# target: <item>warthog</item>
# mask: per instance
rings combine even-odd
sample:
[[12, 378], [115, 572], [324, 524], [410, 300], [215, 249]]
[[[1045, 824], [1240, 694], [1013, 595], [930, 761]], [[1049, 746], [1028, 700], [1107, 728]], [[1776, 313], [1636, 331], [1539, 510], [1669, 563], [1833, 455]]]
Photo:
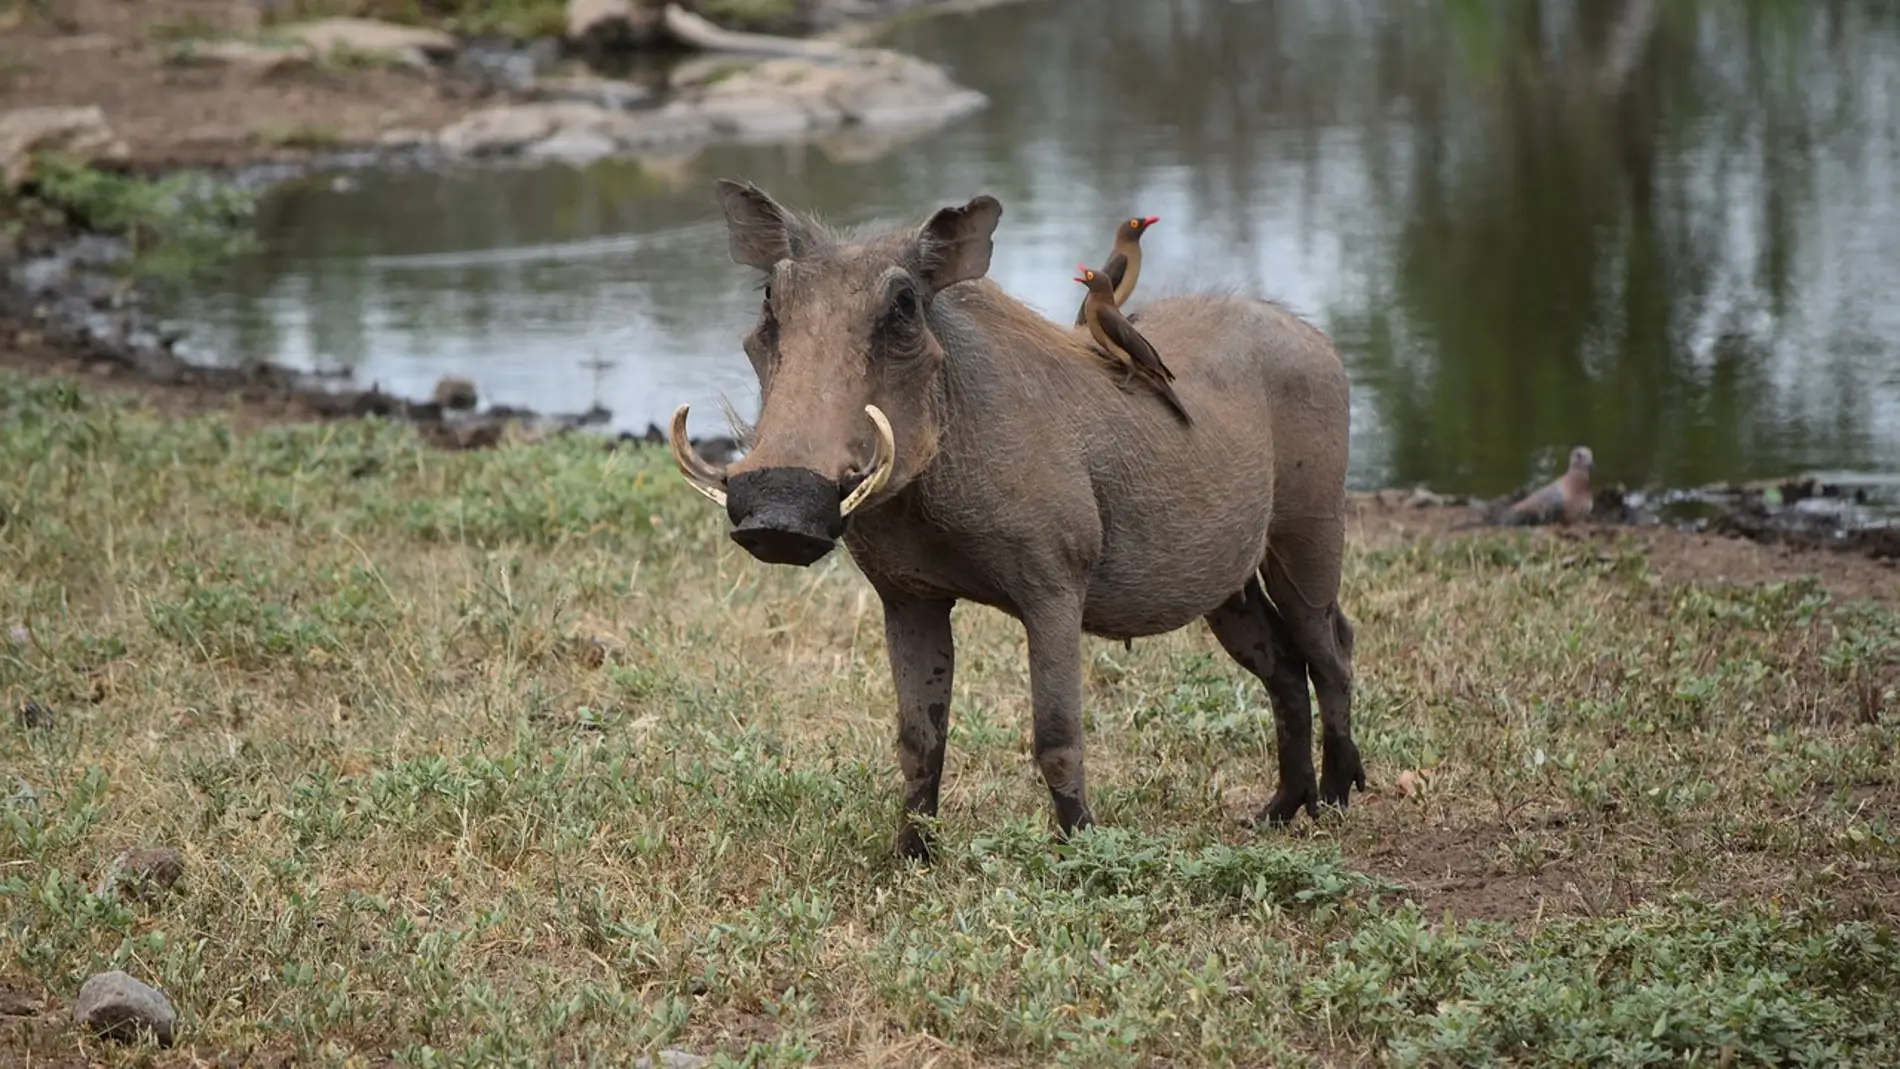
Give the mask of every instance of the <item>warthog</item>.
[[[897, 850], [927, 858], [930, 845], [914, 816], [937, 814], [954, 666], [951, 608], [959, 598], [995, 607], [1023, 622], [1028, 644], [1035, 758], [1049, 790], [1061, 838], [1089, 824], [1081, 724], [1083, 633], [1119, 640], [1162, 634], [1204, 618], [1228, 655], [1265, 684], [1276, 716], [1279, 784], [1258, 817], [1279, 825], [1323, 802], [1343, 807], [1365, 778], [1350, 726], [1354, 630], [1339, 606], [1348, 443], [1348, 387], [1341, 361], [1324, 333], [1264, 300], [1210, 294], [1154, 300], [1140, 313], [1141, 330], [1172, 363], [1195, 422], [1185, 427], [1151, 390], [1125, 390], [1089, 349], [1086, 332], [1052, 322], [986, 279], [1002, 205], [988, 194], [936, 211], [918, 230], [842, 235], [786, 209], [755, 185], [718, 181], [732, 259], [762, 272], [763, 305], [743, 344], [763, 392], [749, 452], [724, 469], [697, 456], [685, 439], [686, 405], [674, 414], [670, 444], [687, 481], [727, 509], [733, 539], [761, 562], [809, 567], [842, 540], [879, 597], [899, 713], [898, 739], [906, 789]], [[1323, 731], [1321, 775], [1313, 768], [1308, 676], [1318, 695]]]

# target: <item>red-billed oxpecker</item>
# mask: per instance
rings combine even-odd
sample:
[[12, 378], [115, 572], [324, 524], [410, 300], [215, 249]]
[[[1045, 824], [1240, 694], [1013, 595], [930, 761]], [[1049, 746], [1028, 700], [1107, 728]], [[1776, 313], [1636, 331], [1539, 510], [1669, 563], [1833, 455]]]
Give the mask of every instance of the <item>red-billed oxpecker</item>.
[[[1139, 278], [1142, 254], [1139, 242], [1142, 235], [1148, 227], [1159, 221], [1157, 216], [1129, 218], [1118, 227], [1110, 254], [1101, 269], [1112, 287], [1114, 305], [1119, 308], [1124, 305], [1132, 294]], [[1085, 307], [1078, 309], [1075, 325], [1082, 326], [1085, 322]]]
[[1146, 338], [1132, 325], [1116, 305], [1112, 285], [1107, 275], [1078, 264], [1081, 274], [1074, 280], [1083, 284], [1088, 290], [1083, 307], [1083, 319], [1094, 341], [1124, 369], [1123, 386], [1132, 375], [1138, 375], [1163, 397], [1186, 424], [1193, 422], [1170, 384], [1175, 377]]

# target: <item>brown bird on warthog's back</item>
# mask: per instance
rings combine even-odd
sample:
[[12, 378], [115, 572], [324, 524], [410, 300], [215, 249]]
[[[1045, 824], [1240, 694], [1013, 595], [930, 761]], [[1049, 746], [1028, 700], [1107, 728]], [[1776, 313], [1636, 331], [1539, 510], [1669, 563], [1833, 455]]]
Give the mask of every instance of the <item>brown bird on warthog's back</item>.
[[[1142, 254], [1140, 238], [1148, 227], [1159, 221], [1157, 216], [1129, 218], [1117, 228], [1113, 247], [1101, 270], [1111, 283], [1115, 307], [1124, 305], [1133, 292], [1140, 274]], [[1076, 315], [1075, 326], [1081, 326], [1085, 324], [1086, 299]]]
[[[1346, 801], [1366, 780], [1351, 730], [1354, 630], [1338, 603], [1346, 515], [1344, 485], [1349, 456], [1349, 383], [1326, 334], [1264, 300], [1211, 293], [1154, 301], [1142, 313], [1142, 332], [1174, 359], [1180, 393], [1196, 414], [1192, 427], [1101, 373], [1084, 333], [1054, 322], [986, 279], [1003, 205], [987, 194], [935, 212], [920, 227], [847, 238], [787, 209], [754, 185], [717, 182], [732, 258], [765, 276], [764, 300], [743, 343], [763, 394], [748, 453], [726, 467], [697, 456], [684, 438], [685, 405], [676, 411], [670, 445], [687, 481], [725, 507], [734, 540], [763, 563], [811, 566], [843, 541], [880, 603], [898, 710], [898, 754], [905, 781], [899, 852], [928, 857], [923, 818], [937, 814], [956, 669], [951, 610], [960, 599], [994, 607], [1021, 621], [1027, 636], [1034, 751], [1062, 835], [1092, 824], [1084, 772], [1082, 635], [1113, 639], [1162, 634], [1204, 619], [1227, 654], [1265, 685], [1275, 712], [1279, 785], [1259, 815], [1271, 824]], [[1319, 774], [1314, 768], [1309, 680], [1317, 695], [1323, 734]]]
[[1123, 386], [1131, 376], [1139, 375], [1145, 383], [1161, 395], [1185, 423], [1192, 424], [1192, 420], [1170, 383], [1175, 378], [1152, 345], [1116, 307], [1109, 281], [1102, 273], [1077, 265], [1082, 274], [1074, 280], [1084, 284], [1088, 290], [1084, 305], [1084, 318], [1091, 336], [1108, 357], [1124, 369]]

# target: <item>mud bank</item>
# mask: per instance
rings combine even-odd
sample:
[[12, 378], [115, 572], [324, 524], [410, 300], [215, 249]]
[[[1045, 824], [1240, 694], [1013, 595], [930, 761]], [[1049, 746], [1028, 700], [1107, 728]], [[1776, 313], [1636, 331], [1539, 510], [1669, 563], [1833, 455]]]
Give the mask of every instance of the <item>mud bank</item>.
[[[859, 44], [896, 17], [933, 17], [965, 6], [940, 0], [833, 0], [797, 4], [711, 5], [653, 0], [570, 1], [566, 27], [525, 37], [347, 18], [260, 20], [280, 6], [201, 0], [77, 0], [68, 16], [28, 19], [0, 41], [8, 110], [29, 137], [0, 137], [0, 158], [42, 141], [144, 169], [297, 160], [343, 152], [381, 154], [424, 146], [455, 156], [598, 157], [754, 138], [783, 139], [847, 128], [927, 127], [966, 115], [989, 103], [937, 66], [911, 56]], [[721, 12], [719, 25], [694, 12], [700, 7]], [[795, 16], [764, 15], [782, 7]]]
[[[1722, 483], [1688, 489], [1631, 489], [1616, 483], [1595, 490], [1586, 526], [1670, 530], [1681, 533], [1738, 538], [1763, 545], [1855, 555], [1890, 564], [1900, 563], [1900, 476], [1842, 475], [1835, 477], [1811, 474], [1751, 483]], [[1386, 513], [1427, 512], [1445, 516], [1444, 532], [1473, 533], [1489, 529], [1480, 522], [1485, 510], [1516, 500], [1520, 493], [1492, 499], [1466, 495], [1443, 495], [1420, 487], [1409, 490], [1384, 490], [1363, 495], [1367, 506]]]

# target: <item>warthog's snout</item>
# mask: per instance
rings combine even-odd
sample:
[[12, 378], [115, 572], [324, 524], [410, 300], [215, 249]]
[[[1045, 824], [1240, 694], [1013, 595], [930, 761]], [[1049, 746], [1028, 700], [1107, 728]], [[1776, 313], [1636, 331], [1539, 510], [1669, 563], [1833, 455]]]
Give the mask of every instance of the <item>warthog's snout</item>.
[[847, 475], [841, 484], [812, 469], [792, 466], [760, 468], [731, 475], [700, 457], [687, 440], [685, 426], [689, 406], [681, 405], [673, 416], [668, 442], [675, 460], [690, 485], [717, 504], [724, 505], [733, 527], [731, 538], [762, 562], [806, 567], [828, 554], [844, 531], [844, 519], [886, 485], [892, 471], [895, 454], [894, 434], [887, 419], [875, 405], [864, 406], [876, 432], [875, 454], [868, 469]]
[[807, 468], [778, 467], [754, 470], [731, 477], [727, 485], [727, 513], [733, 525], [731, 538], [764, 563], [809, 566], [825, 556], [844, 532], [844, 519], [839, 505], [843, 495], [838, 484]]

